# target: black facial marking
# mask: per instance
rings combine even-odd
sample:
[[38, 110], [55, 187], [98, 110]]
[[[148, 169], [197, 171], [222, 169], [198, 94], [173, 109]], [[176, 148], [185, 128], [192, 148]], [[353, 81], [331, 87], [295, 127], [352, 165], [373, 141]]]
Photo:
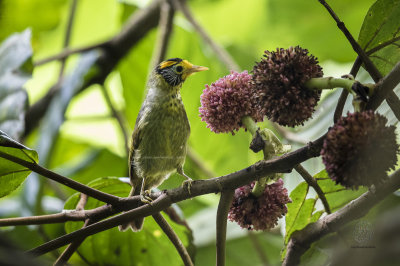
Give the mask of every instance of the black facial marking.
[[178, 63], [182, 61], [182, 59], [180, 58], [173, 58], [165, 60], [168, 61], [173, 61]]
[[162, 75], [166, 82], [172, 86], [176, 86], [183, 82], [181, 72], [183, 71], [183, 67], [181, 66], [177, 66], [174, 70], [175, 65], [183, 61], [181, 58], [172, 58], [165, 61], [173, 62], [177, 62], [167, 67], [161, 68], [160, 69], [160, 64], [156, 69], [156, 70], [158, 74]]

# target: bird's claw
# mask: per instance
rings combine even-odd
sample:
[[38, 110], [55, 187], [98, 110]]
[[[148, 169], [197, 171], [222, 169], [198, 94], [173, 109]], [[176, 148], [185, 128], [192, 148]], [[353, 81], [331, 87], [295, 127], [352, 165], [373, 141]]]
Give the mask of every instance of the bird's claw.
[[187, 190], [188, 188], [189, 195], [191, 195], [191, 188], [193, 180], [194, 179], [189, 178], [191, 177], [187, 177], [186, 176], [187, 180], [183, 181], [182, 186], [183, 188], [186, 184], [187, 186]]
[[143, 194], [140, 195], [140, 199], [142, 203], [151, 205], [153, 200], [149, 195], [150, 195], [150, 191], [149, 190], [145, 190]]

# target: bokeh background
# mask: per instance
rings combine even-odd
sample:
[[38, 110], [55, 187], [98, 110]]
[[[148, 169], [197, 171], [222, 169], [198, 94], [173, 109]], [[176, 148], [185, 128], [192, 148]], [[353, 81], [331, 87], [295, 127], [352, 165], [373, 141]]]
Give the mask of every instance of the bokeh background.
[[[260, 60], [264, 51], [298, 45], [307, 49], [319, 59], [326, 75], [338, 77], [349, 72], [356, 55], [336, 24], [318, 1], [274, 0], [190, 0], [189, 5], [195, 18], [216, 43], [225, 48], [243, 70], [251, 70], [255, 62]], [[113, 106], [123, 115], [125, 130], [131, 134], [144, 94], [145, 83], [150, 69], [157, 35], [156, 27], [140, 41], [118, 65], [107, 78], [104, 87], [94, 85], [74, 97], [68, 106], [65, 120], [50, 150], [45, 154], [47, 167], [83, 183], [88, 183], [100, 177], [127, 177], [127, 159], [124, 136], [104, 96], [103, 88], [108, 92]], [[250, 135], [242, 130], [233, 135], [212, 133], [199, 118], [200, 97], [205, 84], [209, 84], [230, 72], [179, 11], [174, 17], [173, 30], [166, 57], [181, 57], [195, 64], [209, 67], [209, 71], [200, 73], [187, 80], [182, 90], [182, 96], [191, 125], [190, 154], [185, 166], [185, 172], [194, 179], [208, 178], [227, 174], [248, 166], [261, 159], [261, 155], [252, 153], [249, 149]], [[59, 53], [62, 49], [71, 2], [67, 0], [0, 0], [0, 41], [15, 32], [21, 32], [29, 28], [32, 32], [33, 62]], [[79, 0], [72, 29], [70, 47], [82, 47], [105, 41], [117, 34], [131, 14], [146, 6], [151, 1], [141, 0]], [[13, 194], [0, 200], [0, 217], [11, 217], [44, 214], [62, 211], [65, 200], [75, 192], [35, 176], [31, 176]], [[279, 264], [283, 240], [280, 226], [272, 232], [260, 233], [251, 233], [241, 229], [233, 223], [228, 225], [227, 265], [260, 265], [262, 260], [257, 253], [257, 247], [266, 250], [266, 258], [272, 265]], [[184, 216], [193, 232], [193, 240], [196, 247], [196, 265], [213, 265], [215, 260], [215, 216], [219, 195], [206, 195], [179, 204], [177, 208]], [[302, 127], [294, 129], [278, 129], [265, 121], [264, 125], [270, 127], [286, 143], [293, 145], [294, 149], [322, 135], [332, 123], [333, 112], [338, 92], [325, 93], [314, 119]], [[10, 238], [26, 250], [64, 233], [64, 225], [22, 227], [1, 229]], [[41, 99], [58, 79], [61, 62], [53, 61], [33, 68], [33, 77], [25, 85], [31, 105]], [[353, 35], [357, 38], [366, 13], [374, 0], [335, 0], [330, 3]], [[42, 130], [37, 129], [26, 137], [25, 145], [37, 149]], [[290, 191], [302, 180], [294, 173], [285, 175], [285, 185]], [[305, 166], [313, 175], [324, 168], [319, 159], [307, 161]], [[181, 185], [182, 178], [174, 174], [160, 188], [171, 188]], [[77, 67], [78, 54], [67, 59], [66, 75]], [[99, 263], [94, 256], [86, 262], [105, 264], [106, 258], [116, 260], [102, 250]], [[85, 258], [75, 254], [70, 263], [85, 264]], [[365, 79], [366, 75], [360, 73], [360, 79]], [[68, 206], [74, 208], [71, 201]]]

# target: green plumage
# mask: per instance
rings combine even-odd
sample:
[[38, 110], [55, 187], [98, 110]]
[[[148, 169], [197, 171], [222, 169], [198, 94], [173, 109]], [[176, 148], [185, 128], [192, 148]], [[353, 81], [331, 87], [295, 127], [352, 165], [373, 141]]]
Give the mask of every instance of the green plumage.
[[[145, 201], [144, 192], [158, 186], [175, 171], [190, 180], [192, 180], [184, 174], [183, 170], [187, 149], [187, 143], [190, 133], [190, 126], [180, 94], [180, 90], [185, 79], [193, 73], [200, 71], [207, 70], [207, 68], [193, 65], [187, 61], [177, 58], [172, 58], [161, 63], [151, 73], [146, 87], [148, 92], [139, 112], [132, 137], [132, 141], [129, 156], [129, 173], [132, 186], [130, 196], [137, 195], [141, 195], [143, 203]], [[133, 231], [138, 231], [142, 228], [143, 222], [143, 218], [134, 219], [129, 225], [124, 225], [120, 226], [120, 230], [124, 230], [130, 225]]]

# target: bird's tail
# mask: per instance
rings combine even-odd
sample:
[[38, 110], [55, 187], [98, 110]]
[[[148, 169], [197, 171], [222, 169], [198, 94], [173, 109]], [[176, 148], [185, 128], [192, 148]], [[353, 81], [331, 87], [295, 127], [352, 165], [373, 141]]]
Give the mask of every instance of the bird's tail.
[[[144, 219], [143, 217], [141, 218], [135, 219], [130, 222], [126, 224], [123, 224], [118, 227], [120, 231], [125, 231], [129, 228], [131, 228], [133, 232], [137, 232], [141, 230], [143, 226]], [[140, 185], [138, 186], [133, 186], [129, 194], [129, 198], [130, 197], [137, 195], [140, 195]], [[134, 206], [134, 208], [141, 206], [140, 201], [139, 203], [138, 201], [137, 206]]]

